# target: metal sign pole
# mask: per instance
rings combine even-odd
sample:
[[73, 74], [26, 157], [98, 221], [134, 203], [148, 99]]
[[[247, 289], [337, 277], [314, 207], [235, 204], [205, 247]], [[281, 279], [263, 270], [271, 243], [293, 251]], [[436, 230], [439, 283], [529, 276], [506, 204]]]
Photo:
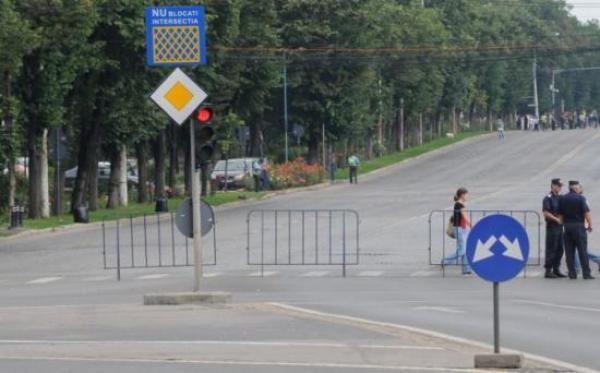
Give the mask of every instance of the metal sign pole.
[[200, 226], [201, 222], [199, 178], [199, 174], [195, 166], [195, 145], [194, 124], [193, 119], [190, 119], [190, 173], [192, 180], [191, 190], [192, 208], [193, 247], [194, 277], [194, 285], [193, 290], [196, 292], [200, 290], [201, 280], [203, 276], [202, 255], [202, 238]]
[[493, 310], [494, 316], [493, 314], [494, 322], [494, 353], [499, 355], [500, 351], [500, 332], [499, 309], [499, 283], [494, 281], [493, 286]]

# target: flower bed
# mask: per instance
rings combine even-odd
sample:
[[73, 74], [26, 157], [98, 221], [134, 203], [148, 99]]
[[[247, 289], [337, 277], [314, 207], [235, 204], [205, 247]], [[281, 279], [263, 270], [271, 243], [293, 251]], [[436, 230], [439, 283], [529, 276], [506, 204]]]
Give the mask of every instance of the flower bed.
[[286, 164], [277, 165], [273, 165], [270, 170], [271, 182], [271, 187], [276, 190], [295, 187], [314, 185], [323, 181], [325, 173], [324, 169], [318, 164], [311, 165], [306, 162], [305, 159], [300, 157]]

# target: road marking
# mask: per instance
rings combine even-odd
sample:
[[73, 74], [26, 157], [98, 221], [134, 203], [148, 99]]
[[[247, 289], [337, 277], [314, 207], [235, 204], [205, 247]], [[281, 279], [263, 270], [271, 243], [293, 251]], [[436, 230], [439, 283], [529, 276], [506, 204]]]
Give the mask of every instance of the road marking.
[[111, 279], [115, 277], [113, 276], [97, 276], [95, 277], [84, 278], [83, 281], [85, 282], [94, 282], [110, 280]]
[[593, 312], [597, 313], [600, 312], [600, 308], [585, 307], [566, 305], [553, 303], [533, 301], [523, 300], [513, 300], [513, 302], [518, 303], [533, 305], [542, 306], [561, 309], [581, 311], [588, 312]]
[[62, 277], [42, 277], [44, 278], [40, 278], [36, 279], [26, 282], [27, 285], [36, 284], [46, 284], [52, 282], [57, 281], [62, 279]]
[[537, 278], [542, 276], [542, 272], [536, 271], [534, 272], [528, 272], [524, 273], [524, 277], [533, 278]]
[[358, 274], [359, 277], [378, 277], [382, 275], [383, 273], [383, 271], [363, 271]]
[[450, 368], [392, 365], [362, 364], [338, 363], [317, 363], [282, 361], [249, 361], [227, 360], [202, 360], [188, 359], [174, 360], [152, 359], [139, 359], [133, 358], [129, 359], [117, 358], [97, 358], [75, 357], [54, 357], [32, 356], [23, 355], [21, 356], [4, 356], [0, 355], [0, 360], [26, 360], [51, 361], [102, 362], [127, 363], [149, 363], [172, 364], [191, 364], [214, 365], [241, 366], [287, 367], [318, 368], [350, 369], [371, 370], [406, 371], [429, 372], [478, 373], [489, 373], [490, 370], [475, 369], [467, 368]]
[[439, 274], [439, 272], [437, 272], [422, 270], [424, 271], [418, 271], [411, 274], [410, 273], [410, 277], [431, 277], [437, 274]]
[[267, 277], [272, 276], [278, 273], [277, 271], [265, 271], [261, 273], [259, 270], [258, 272], [254, 272], [249, 274], [248, 276], [251, 277]]
[[447, 313], [455, 313], [453, 314], [459, 313], [463, 313], [465, 312], [457, 309], [447, 307], [429, 306], [421, 306], [417, 307], [411, 308], [416, 311], [433, 311]]
[[182, 345], [180, 344], [203, 345], [248, 346], [281, 347], [308, 347], [331, 348], [356, 348], [380, 350], [423, 350], [444, 351], [445, 349], [441, 347], [414, 345], [359, 345], [339, 343], [322, 343], [285, 341], [281, 342], [263, 341], [229, 341], [207, 340], [141, 340], [87, 340], [14, 340], [7, 339], [0, 340], [0, 344], [13, 344], [17, 345], [28, 344], [37, 345], [44, 344], [59, 345], [82, 344], [91, 345], [136, 344], [140, 345], [167, 344]]
[[219, 272], [214, 272], [212, 273], [205, 273], [204, 272], [203, 277], [208, 278], [209, 278], [217, 277], [223, 274]]
[[[318, 311], [306, 308], [294, 306], [283, 303], [272, 302], [268, 304], [281, 310], [289, 311], [291, 315], [298, 314], [305, 316], [311, 316], [316, 319], [334, 322], [341, 322], [357, 326], [368, 327], [380, 327], [415, 333], [456, 343], [463, 344], [479, 348], [492, 349], [492, 345], [476, 341], [461, 337], [457, 337], [447, 334], [426, 329], [399, 324], [378, 321], [339, 314]], [[535, 361], [567, 370], [583, 373], [599, 373], [598, 371], [590, 368], [580, 366], [563, 361], [521, 351], [512, 349], [504, 348], [504, 352], [522, 354], [526, 359]]]
[[330, 271], [312, 271], [299, 275], [302, 277], [323, 277], [330, 273], [328, 272]]
[[165, 278], [169, 276], [168, 274], [149, 274], [151, 275], [146, 275], [137, 277], [136, 280], [143, 280], [160, 279]]

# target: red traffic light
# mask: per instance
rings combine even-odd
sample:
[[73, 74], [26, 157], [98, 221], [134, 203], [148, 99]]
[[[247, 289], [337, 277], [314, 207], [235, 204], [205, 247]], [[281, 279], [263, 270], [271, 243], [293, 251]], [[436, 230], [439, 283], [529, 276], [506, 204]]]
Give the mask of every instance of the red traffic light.
[[211, 108], [207, 107], [203, 107], [199, 109], [197, 113], [196, 118], [200, 123], [206, 123], [210, 122], [213, 116], [213, 112]]

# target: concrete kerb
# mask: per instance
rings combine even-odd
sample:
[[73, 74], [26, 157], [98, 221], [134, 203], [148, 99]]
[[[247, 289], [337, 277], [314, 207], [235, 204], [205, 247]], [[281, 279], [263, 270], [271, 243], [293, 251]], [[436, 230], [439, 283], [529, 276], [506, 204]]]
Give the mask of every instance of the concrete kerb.
[[178, 305], [201, 304], [223, 304], [229, 302], [231, 299], [231, 294], [226, 292], [211, 291], [213, 292], [188, 292], [166, 293], [159, 293], [147, 294], [143, 296], [143, 305]]
[[[268, 305], [279, 309], [285, 312], [289, 312], [294, 313], [300, 316], [310, 317], [318, 319], [334, 321], [356, 325], [365, 326], [372, 326], [415, 333], [425, 336], [464, 345], [493, 351], [493, 346], [489, 344], [443, 333], [406, 325], [379, 321], [344, 315], [314, 310], [283, 303], [273, 302], [268, 303]], [[529, 361], [556, 368], [569, 372], [588, 373], [600, 373], [600, 371], [590, 368], [580, 366], [566, 362], [538, 355], [512, 349], [502, 348], [503, 354], [518, 355]]]
[[[399, 168], [405, 167], [414, 162], [450, 151], [459, 146], [464, 146], [487, 137], [493, 136], [495, 134], [489, 133], [474, 136], [442, 147], [402, 161], [360, 175], [361, 179], [368, 180], [372, 178]], [[243, 206], [252, 206], [260, 203], [265, 200], [275, 198], [284, 195], [321, 190], [349, 185], [341, 182], [332, 185], [327, 182], [313, 185], [314, 186], [295, 188], [282, 190], [269, 193], [260, 199], [241, 200], [228, 203], [215, 207], [215, 212], [225, 211]], [[11, 240], [46, 234], [58, 233], [76, 231], [82, 231], [95, 229], [101, 226], [103, 222], [92, 222], [94, 223], [83, 224], [79, 223], [42, 229], [32, 230], [25, 230], [10, 236], [0, 238], [4, 242]], [[137, 223], [143, 219], [143, 217], [137, 217], [132, 220]], [[169, 218], [169, 214], [164, 214], [161, 220]]]

